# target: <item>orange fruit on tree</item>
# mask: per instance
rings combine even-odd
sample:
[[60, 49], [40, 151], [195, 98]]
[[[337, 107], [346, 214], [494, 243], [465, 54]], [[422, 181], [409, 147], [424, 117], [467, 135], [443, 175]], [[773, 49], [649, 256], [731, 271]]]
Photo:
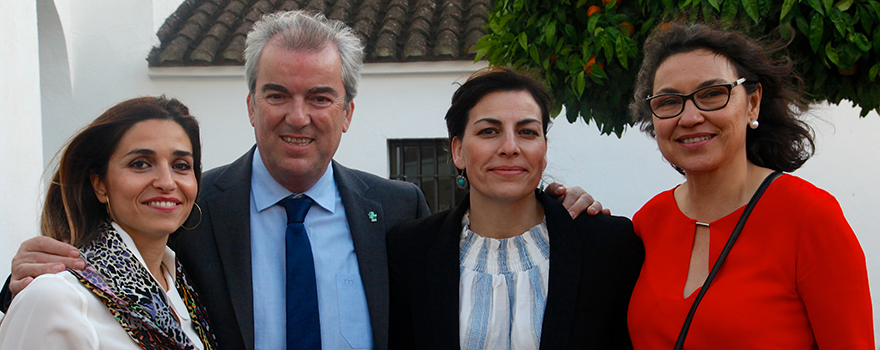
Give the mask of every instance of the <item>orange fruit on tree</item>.
[[593, 5], [589, 7], [587, 11], [588, 17], [591, 16], [592, 16], [592, 14], [600, 11], [600, 9], [598, 6], [594, 5]]
[[626, 21], [623, 21], [620, 23], [628, 29], [628, 33], [627, 36], [631, 37], [635, 32], [634, 25]]
[[593, 70], [593, 66], [597, 66], [601, 68], [605, 68], [603, 63], [596, 63], [596, 55], [592, 55], [584, 65], [582, 68], [587, 74], [591, 74], [592, 70]]
[[596, 63], [596, 55], [592, 55], [585, 64], [584, 66], [584, 70], [588, 69], [588, 68]]
[[855, 65], [857, 64], [853, 64], [848, 70], [844, 70], [840, 68], [838, 68], [838, 72], [842, 75], [848, 76], [851, 75], [855, 74], [857, 66]]

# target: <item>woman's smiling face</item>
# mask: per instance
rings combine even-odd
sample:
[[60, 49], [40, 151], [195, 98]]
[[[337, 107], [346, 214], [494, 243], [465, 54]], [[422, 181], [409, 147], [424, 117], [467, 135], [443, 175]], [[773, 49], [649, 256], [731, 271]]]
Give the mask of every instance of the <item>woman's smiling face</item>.
[[112, 219], [134, 238], [139, 237], [147, 237], [158, 238], [174, 232], [183, 224], [189, 215], [197, 195], [198, 187], [193, 168], [193, 153], [191, 141], [180, 125], [170, 120], [152, 119], [136, 123], [124, 134], [108, 162], [107, 171], [103, 179], [95, 174], [91, 176], [92, 185], [100, 202], [109, 204]]
[[[686, 101], [682, 113], [675, 117], [664, 119], [653, 117], [653, 122], [659, 149], [668, 161], [689, 173], [697, 173], [716, 170], [731, 164], [736, 161], [747, 161], [746, 150], [746, 128], [751, 120], [757, 120], [761, 97], [761, 86], [751, 95], [743, 87], [736, 87], [731, 90], [728, 104], [719, 110], [711, 111], [702, 111], [695, 107], [692, 101]], [[705, 49], [699, 49], [693, 51], [675, 54], [667, 58], [658, 68], [655, 74], [653, 94], [672, 93], [688, 94], [705, 86], [731, 83], [740, 78], [728, 58]]]
[[481, 196], [489, 199], [506, 201], [519, 199], [531, 195], [540, 182], [546, 163], [547, 142], [543, 132], [542, 111], [530, 93], [526, 91], [500, 91], [487, 94], [469, 111], [466, 127], [462, 138], [453, 138], [452, 143], [453, 160], [457, 168], [466, 170], [471, 189], [471, 196]]

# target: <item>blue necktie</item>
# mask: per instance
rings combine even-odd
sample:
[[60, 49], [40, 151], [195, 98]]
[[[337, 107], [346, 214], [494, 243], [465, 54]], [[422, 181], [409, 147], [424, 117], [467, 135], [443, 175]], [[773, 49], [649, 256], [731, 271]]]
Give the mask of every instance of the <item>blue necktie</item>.
[[309, 197], [301, 196], [297, 198], [288, 197], [278, 203], [286, 209], [288, 222], [286, 232], [286, 306], [287, 328], [287, 349], [321, 349], [320, 322], [317, 298], [317, 289], [314, 262], [309, 239], [306, 233], [303, 221], [313, 202]]

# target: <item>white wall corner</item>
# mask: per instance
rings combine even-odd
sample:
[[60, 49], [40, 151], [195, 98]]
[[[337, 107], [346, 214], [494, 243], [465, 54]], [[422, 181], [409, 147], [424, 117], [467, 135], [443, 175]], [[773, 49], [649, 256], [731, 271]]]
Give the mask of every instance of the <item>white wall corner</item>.
[[6, 199], [0, 203], [0, 276], [7, 276], [10, 271], [10, 262], [21, 241], [39, 234], [37, 222], [39, 207], [40, 180], [42, 172], [42, 151], [39, 56], [37, 22], [37, 5], [35, 1], [9, 1], [0, 6], [0, 45], [7, 49], [9, 54], [0, 55], [0, 164], [4, 164], [0, 173], [0, 191]]

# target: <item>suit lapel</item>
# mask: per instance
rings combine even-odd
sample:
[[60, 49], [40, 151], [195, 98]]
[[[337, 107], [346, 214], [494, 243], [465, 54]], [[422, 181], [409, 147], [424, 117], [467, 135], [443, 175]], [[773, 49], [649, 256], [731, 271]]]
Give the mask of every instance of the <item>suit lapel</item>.
[[387, 337], [389, 306], [388, 267], [385, 240], [385, 214], [381, 203], [366, 197], [370, 187], [353, 172], [349, 169], [340, 165], [334, 161], [332, 163], [336, 183], [344, 206], [365, 291], [373, 332], [374, 344], [387, 344]]
[[214, 183], [218, 190], [202, 202], [210, 204], [204, 210], [212, 218], [214, 235], [221, 263], [223, 267], [232, 304], [245, 344], [252, 347], [254, 343], [254, 329], [252, 268], [250, 251], [250, 200], [251, 196], [250, 185], [254, 149], [237, 160], [224, 170]]
[[[548, 292], [541, 338], [541, 349], [559, 349], [566, 348], [570, 334], [578, 297], [583, 256], [583, 232], [578, 232], [570, 216], [564, 208], [555, 200], [540, 192], [537, 196], [544, 206], [550, 240], [550, 272]], [[598, 281], [586, 281], [587, 286]]]
[[427, 313], [432, 320], [431, 324], [443, 325], [432, 329], [433, 335], [431, 339], [436, 348], [458, 348], [460, 343], [459, 324], [460, 246], [460, 236], [462, 228], [462, 219], [469, 206], [469, 196], [467, 196], [449, 214], [438, 231], [436, 237], [430, 238], [433, 242], [427, 261], [431, 264], [427, 276], [422, 277], [427, 283], [425, 290], [426, 309]]

